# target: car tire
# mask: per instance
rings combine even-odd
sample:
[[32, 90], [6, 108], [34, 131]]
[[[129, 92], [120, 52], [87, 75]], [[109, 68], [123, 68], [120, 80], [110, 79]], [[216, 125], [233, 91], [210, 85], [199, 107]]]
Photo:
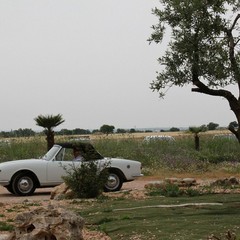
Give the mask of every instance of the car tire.
[[107, 182], [104, 187], [104, 191], [107, 192], [112, 192], [119, 191], [121, 189], [123, 182], [123, 180], [120, 174], [115, 172], [110, 172], [108, 178]]
[[25, 196], [32, 195], [34, 192], [36, 188], [36, 184], [35, 183], [34, 178], [31, 174], [22, 172], [24, 173], [20, 173], [16, 175], [15, 175], [12, 181], [12, 189], [14, 194], [21, 196]]

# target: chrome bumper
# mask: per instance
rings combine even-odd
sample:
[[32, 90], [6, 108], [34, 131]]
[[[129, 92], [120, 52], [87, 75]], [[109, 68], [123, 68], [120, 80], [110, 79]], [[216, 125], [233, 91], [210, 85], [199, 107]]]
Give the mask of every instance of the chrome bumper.
[[0, 185], [2, 186], [6, 186], [9, 185], [9, 181], [0, 181]]

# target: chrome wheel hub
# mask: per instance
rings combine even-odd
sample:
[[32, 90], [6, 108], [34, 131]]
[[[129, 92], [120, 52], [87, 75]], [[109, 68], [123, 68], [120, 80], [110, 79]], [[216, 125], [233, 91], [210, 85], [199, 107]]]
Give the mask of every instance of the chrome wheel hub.
[[19, 188], [20, 191], [23, 192], [28, 192], [32, 189], [33, 185], [33, 183], [31, 179], [29, 178], [25, 178], [27, 177], [20, 179], [18, 184]]

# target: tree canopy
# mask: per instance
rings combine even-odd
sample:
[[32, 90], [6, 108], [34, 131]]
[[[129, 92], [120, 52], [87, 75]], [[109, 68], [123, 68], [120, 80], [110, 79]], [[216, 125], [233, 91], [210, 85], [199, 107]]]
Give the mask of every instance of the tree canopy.
[[34, 119], [36, 123], [36, 125], [44, 128], [44, 133], [46, 134], [47, 138], [46, 137], [47, 143], [47, 149], [49, 150], [54, 144], [54, 133], [53, 129], [61, 124], [65, 121], [60, 113], [56, 115], [40, 115], [35, 118]]
[[[157, 8], [153, 9], [153, 14], [157, 16], [159, 20], [157, 24], [153, 26], [153, 32], [149, 40], [151, 42], [161, 43], [165, 35], [167, 29], [171, 29], [171, 39], [165, 54], [158, 59], [159, 63], [163, 68], [157, 74], [156, 80], [151, 83], [151, 90], [159, 92], [162, 98], [168, 88], [174, 86], [178, 86], [182, 87], [189, 84], [194, 85], [191, 91], [225, 98], [228, 102], [237, 119], [240, 124], [240, 95], [236, 96], [230, 91], [225, 88], [230, 85], [236, 85], [238, 89], [238, 94], [240, 91], [240, 43], [239, 24], [240, 14], [237, 12], [240, 8], [240, 4], [239, 0], [187, 0], [183, 1], [179, 0], [160, 0], [162, 6], [161, 10]], [[240, 141], [240, 129], [232, 129], [231, 130]]]
[[115, 128], [114, 126], [105, 124], [100, 127], [100, 132], [107, 134], [113, 133]]

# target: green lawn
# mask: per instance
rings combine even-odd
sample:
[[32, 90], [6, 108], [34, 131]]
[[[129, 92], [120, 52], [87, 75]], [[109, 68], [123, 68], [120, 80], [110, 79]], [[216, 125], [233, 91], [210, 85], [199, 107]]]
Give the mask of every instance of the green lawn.
[[[113, 239], [134, 239], [133, 236], [137, 236], [141, 239], [186, 240], [206, 239], [210, 234], [214, 234], [219, 237], [221, 234], [225, 234], [229, 229], [240, 236], [240, 196], [237, 194], [217, 194], [194, 197], [185, 197], [169, 198], [157, 196], [141, 200], [126, 199], [120, 198], [115, 200], [111, 199], [99, 200], [84, 207], [84, 210], [78, 210], [79, 214], [85, 219], [87, 226], [91, 229], [104, 231]], [[182, 204], [184, 203], [223, 203], [223, 206], [196, 206], [165, 208], [143, 208], [146, 206], [153, 206], [161, 204], [167, 205], [176, 204]], [[129, 208], [133, 207], [143, 207], [133, 210], [115, 211], [116, 209]], [[81, 207], [86, 203], [80, 202]]]

